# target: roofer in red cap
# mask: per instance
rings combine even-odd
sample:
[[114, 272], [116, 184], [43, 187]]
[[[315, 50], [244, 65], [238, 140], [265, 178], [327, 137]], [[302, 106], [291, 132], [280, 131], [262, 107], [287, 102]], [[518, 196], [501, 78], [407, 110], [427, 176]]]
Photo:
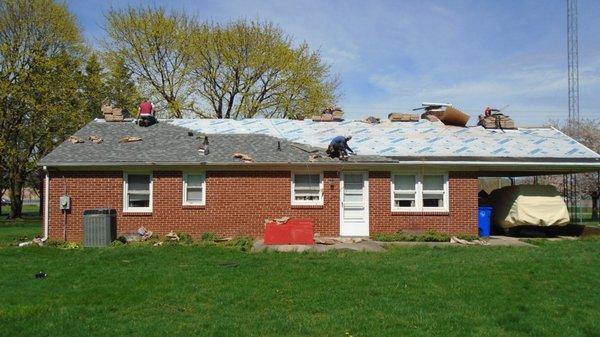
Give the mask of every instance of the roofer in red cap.
[[141, 126], [150, 126], [158, 122], [154, 115], [154, 106], [148, 99], [144, 99], [140, 104], [138, 109], [140, 121], [137, 123]]

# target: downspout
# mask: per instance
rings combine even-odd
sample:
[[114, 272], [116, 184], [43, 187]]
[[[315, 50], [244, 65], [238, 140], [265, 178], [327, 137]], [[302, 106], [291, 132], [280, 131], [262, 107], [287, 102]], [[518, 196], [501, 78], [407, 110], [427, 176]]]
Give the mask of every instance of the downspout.
[[44, 235], [42, 239], [42, 241], [46, 241], [48, 239], [49, 231], [49, 173], [46, 166], [44, 166], [43, 169], [45, 171], [44, 186]]

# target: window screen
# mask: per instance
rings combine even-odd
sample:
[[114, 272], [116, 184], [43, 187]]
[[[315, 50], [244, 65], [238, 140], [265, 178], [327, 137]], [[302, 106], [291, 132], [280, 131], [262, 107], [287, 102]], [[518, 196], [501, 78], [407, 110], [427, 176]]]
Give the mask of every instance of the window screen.
[[393, 179], [394, 185], [394, 190], [393, 194], [394, 200], [394, 206], [398, 208], [416, 208], [416, 176], [412, 175], [395, 175]]
[[321, 201], [321, 175], [317, 173], [313, 174], [294, 174], [294, 179], [293, 200], [297, 202], [304, 203], [316, 203]]
[[392, 178], [392, 209], [399, 210], [424, 211], [425, 210], [443, 210], [448, 208], [448, 198], [446, 194], [447, 175], [443, 174], [426, 174], [422, 175], [416, 174], [394, 174]]
[[444, 193], [445, 175], [423, 175], [423, 207], [444, 207]]
[[204, 204], [204, 174], [186, 174], [184, 184], [185, 191], [184, 195], [186, 204]]
[[127, 194], [127, 207], [135, 209], [136, 208], [150, 208], [150, 190], [151, 176], [148, 174], [127, 174]]

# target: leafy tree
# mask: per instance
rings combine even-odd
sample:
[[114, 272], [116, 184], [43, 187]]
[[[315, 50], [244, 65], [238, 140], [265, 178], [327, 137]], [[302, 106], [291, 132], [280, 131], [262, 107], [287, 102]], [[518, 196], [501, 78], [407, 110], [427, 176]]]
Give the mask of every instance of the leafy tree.
[[108, 72], [106, 82], [107, 92], [107, 96], [114, 105], [128, 111], [132, 114], [136, 112], [137, 107], [141, 100], [141, 96], [135, 84], [132, 79], [132, 73], [127, 67], [124, 60], [121, 58], [113, 58], [108, 65]]
[[143, 9], [130, 8], [124, 11], [112, 10], [107, 13], [107, 32], [110, 39], [106, 44], [109, 58], [123, 60], [127, 69], [131, 72], [135, 80], [141, 87], [143, 93], [158, 99], [157, 107], [166, 109], [169, 117], [181, 118], [185, 111], [194, 111], [190, 65], [191, 57], [189, 52], [193, 25], [192, 21], [185, 15], [176, 13], [168, 13], [163, 9], [154, 10], [149, 8]]
[[[8, 184], [8, 179], [6, 174], [1, 168], [3, 167], [0, 163], [0, 198], [2, 198], [3, 197], [5, 192], [6, 192]], [[2, 208], [0, 205], [0, 216], [2, 216]], [[0, 160], [2, 160], [1, 157]]]
[[80, 70], [83, 51], [81, 36], [74, 17], [68, 10], [66, 5], [50, 0], [5, 0], [0, 3], [0, 153], [2, 169], [7, 173], [12, 204], [9, 217], [14, 218], [21, 216], [22, 206], [21, 192], [27, 178], [36, 168], [37, 160], [49, 152], [53, 147], [85, 122], [86, 116], [80, 112], [84, 106], [81, 93], [82, 74]]
[[89, 114], [91, 118], [102, 117], [101, 107], [102, 103], [107, 97], [108, 92], [105, 82], [105, 75], [103, 67], [99, 60], [98, 56], [93, 52], [89, 57], [87, 61], [83, 83], [83, 93], [86, 106], [85, 111]]
[[336, 96], [337, 81], [330, 78], [329, 67], [321, 61], [319, 53], [311, 51], [305, 42], [294, 48], [291, 38], [285, 35], [281, 29], [268, 23], [237, 21], [225, 26], [204, 24], [196, 27], [193, 36], [193, 72], [198, 83], [197, 92], [205, 101], [210, 108], [203, 115], [225, 118], [252, 117], [259, 115], [265, 117], [298, 118], [319, 113], [326, 107], [334, 104]]
[[329, 66], [323, 63], [318, 52], [310, 50], [306, 43], [295, 46], [291, 38], [285, 35], [281, 29], [271, 24], [251, 21], [237, 21], [227, 25], [199, 23], [183, 14], [167, 12], [163, 9], [138, 9], [130, 8], [126, 10], [111, 10], [107, 16], [107, 30], [109, 39], [106, 43], [109, 57], [124, 60], [125, 67], [131, 72], [136, 83], [140, 84], [143, 93], [158, 99], [158, 108], [167, 108], [169, 117], [181, 117], [187, 112], [192, 112], [201, 117], [232, 118], [261, 116], [265, 117], [300, 118], [319, 113], [326, 107], [335, 105], [338, 81], [330, 75]]

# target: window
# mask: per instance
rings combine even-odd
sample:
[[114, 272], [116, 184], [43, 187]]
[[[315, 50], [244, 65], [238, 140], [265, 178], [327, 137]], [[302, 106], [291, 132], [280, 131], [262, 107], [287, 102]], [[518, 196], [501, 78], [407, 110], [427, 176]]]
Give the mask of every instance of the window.
[[448, 179], [447, 174], [418, 174], [398, 173], [392, 175], [391, 183], [392, 185], [392, 202], [391, 206], [393, 211], [448, 211]]
[[393, 190], [394, 196], [393, 198], [394, 202], [394, 207], [408, 209], [416, 210], [416, 204], [417, 200], [416, 193], [416, 176], [412, 175], [396, 175], [393, 177], [394, 191]]
[[145, 173], [124, 173], [124, 212], [133, 211], [152, 212], [152, 175]]
[[444, 175], [424, 175], [422, 181], [422, 185], [423, 189], [422, 194], [422, 202], [423, 208], [444, 208], [445, 181]]
[[322, 173], [292, 173], [292, 205], [323, 205], [323, 185], [322, 187], [323, 180]]
[[188, 173], [183, 175], [183, 205], [205, 205], [205, 173]]

